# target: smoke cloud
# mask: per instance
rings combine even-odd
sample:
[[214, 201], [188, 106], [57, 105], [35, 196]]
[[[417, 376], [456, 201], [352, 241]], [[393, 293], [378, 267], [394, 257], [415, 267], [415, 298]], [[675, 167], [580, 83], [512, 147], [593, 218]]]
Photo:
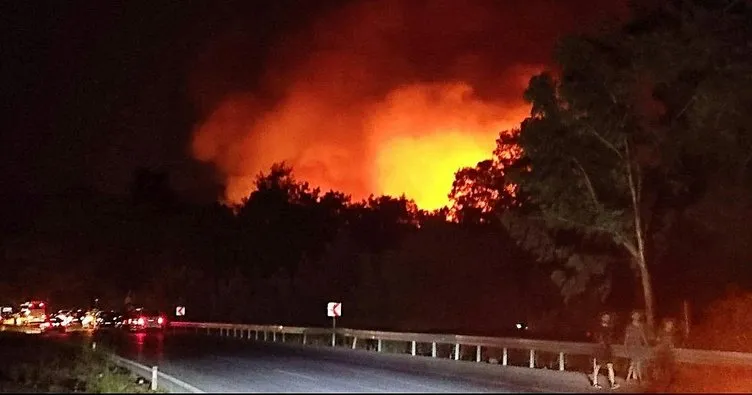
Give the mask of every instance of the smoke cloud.
[[530, 111], [521, 97], [529, 77], [546, 67], [555, 39], [589, 22], [624, 13], [623, 5], [603, 6], [603, 2], [530, 0], [523, 4], [492, 0], [459, 1], [379, 0], [357, 2], [325, 14], [275, 42], [268, 52], [259, 81], [250, 82], [236, 69], [253, 62], [243, 56], [243, 35], [234, 30], [210, 42], [193, 77], [193, 92], [203, 117], [193, 133], [192, 152], [197, 159], [214, 165], [226, 184], [225, 199], [235, 204], [250, 193], [255, 176], [283, 159], [292, 166], [297, 177], [317, 186], [344, 191], [357, 199], [373, 194], [408, 195], [423, 209], [433, 209], [446, 205], [455, 171], [489, 157], [499, 131], [516, 126]]

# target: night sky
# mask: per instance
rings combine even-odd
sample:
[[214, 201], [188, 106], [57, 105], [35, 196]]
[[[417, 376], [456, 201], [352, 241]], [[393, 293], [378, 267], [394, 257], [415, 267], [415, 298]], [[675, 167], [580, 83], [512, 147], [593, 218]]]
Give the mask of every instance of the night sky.
[[[287, 159], [302, 170], [302, 177], [358, 195], [373, 192], [394, 192], [393, 187], [378, 181], [371, 170], [373, 162], [353, 163], [352, 172], [335, 178], [333, 161], [308, 163], [301, 146], [319, 148], [317, 157], [328, 158], [330, 147], [347, 146], [346, 155], [361, 156], [361, 142], [380, 137], [342, 121], [354, 142], [340, 136], [336, 126], [308, 131], [320, 121], [307, 119], [305, 126], [282, 121], [283, 127], [238, 126], [236, 117], [228, 120], [222, 127], [243, 129], [223, 143], [230, 146], [247, 145], [242, 151], [227, 150], [197, 159], [195, 136], [218, 140], [215, 126], [200, 129], [231, 100], [242, 105], [248, 97], [259, 108], [243, 109], [243, 120], [301, 111], [289, 103], [299, 100], [302, 82], [313, 81], [305, 90], [324, 105], [320, 113], [329, 118], [334, 99], [355, 101], [348, 119], [395, 115], [399, 91], [448, 82], [472, 87], [475, 103], [517, 111], [509, 117], [515, 122], [520, 116], [520, 96], [528, 76], [550, 62], [551, 50], [558, 36], [625, 13], [624, 2], [534, 0], [521, 2], [507, 1], [432, 2], [298, 1], [294, 0], [205, 2], [193, 1], [155, 2], [130, 1], [119, 5], [97, 1], [53, 2], [4, 2], [0, 7], [2, 102], [4, 126], [0, 135], [1, 177], [5, 192], [52, 193], [71, 188], [91, 188], [112, 193], [125, 193], [135, 168], [141, 166], [169, 172], [173, 185], [186, 197], [212, 200], [233, 177], [254, 175], [273, 161]], [[327, 59], [336, 59], [346, 80], [352, 68], [340, 65], [356, 58], [362, 63], [357, 72], [368, 75], [347, 88], [349, 95], [364, 96], [358, 101], [329, 86], [338, 84], [324, 73]], [[277, 157], [249, 160], [287, 136], [291, 139]], [[259, 143], [247, 143], [248, 137], [265, 133], [282, 137]], [[386, 110], [371, 110], [392, 103]], [[440, 85], [440, 95], [445, 95], [445, 85]]]

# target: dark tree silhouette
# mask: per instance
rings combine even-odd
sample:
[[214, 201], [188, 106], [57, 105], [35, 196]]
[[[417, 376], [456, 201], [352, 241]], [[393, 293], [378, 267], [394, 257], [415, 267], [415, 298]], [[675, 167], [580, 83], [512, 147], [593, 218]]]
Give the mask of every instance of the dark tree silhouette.
[[166, 172], [162, 172], [142, 167], [135, 169], [131, 186], [131, 195], [134, 202], [139, 205], [146, 205], [154, 208], [163, 210], [174, 207], [177, 202], [176, 195], [170, 184], [169, 176]]

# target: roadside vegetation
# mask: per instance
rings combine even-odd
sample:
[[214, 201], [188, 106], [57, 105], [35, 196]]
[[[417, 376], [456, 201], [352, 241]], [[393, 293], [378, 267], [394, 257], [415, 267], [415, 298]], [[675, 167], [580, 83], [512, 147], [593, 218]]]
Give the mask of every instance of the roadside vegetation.
[[5, 333], [0, 336], [0, 351], [4, 357], [0, 361], [0, 392], [20, 392], [24, 393], [41, 392], [127, 393], [144, 393], [151, 392], [148, 382], [139, 379], [127, 370], [118, 367], [109, 361], [105, 353], [92, 351], [85, 342], [71, 342], [31, 335]]

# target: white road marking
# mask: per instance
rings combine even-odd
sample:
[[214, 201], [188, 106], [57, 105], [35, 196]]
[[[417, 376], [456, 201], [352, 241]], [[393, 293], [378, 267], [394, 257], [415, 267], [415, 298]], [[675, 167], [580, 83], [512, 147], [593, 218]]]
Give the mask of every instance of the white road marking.
[[358, 387], [362, 388], [371, 392], [380, 392], [378, 393], [389, 392], [384, 390], [386, 389], [375, 388], [368, 386], [360, 384], [362, 383], [354, 382], [347, 382], [347, 384], [354, 385]]
[[358, 374], [365, 374], [369, 375], [385, 380], [390, 381], [394, 381], [404, 385], [422, 387], [428, 389], [432, 392], [446, 392], [446, 390], [442, 390], [438, 387], [422, 384], [416, 381], [416, 382], [408, 380], [401, 379], [395, 376], [382, 375], [373, 371], [369, 369], [365, 369], [359, 370], [349, 368], [345, 368], [353, 373]]
[[274, 369], [274, 371], [282, 373], [301, 378], [313, 381], [317, 381], [318, 380], [314, 377], [302, 374], [291, 372], [285, 370], [279, 369]]
[[[322, 377], [322, 380], [336, 383], [341, 382], [344, 378], [344, 384], [347, 386], [353, 386], [358, 387], [370, 392], [380, 392], [378, 393], [389, 392], [382, 388], [377, 388], [365, 385], [360, 382], [356, 380], [349, 380], [349, 379], [337, 376], [332, 377]], [[319, 365], [319, 367], [323, 367], [326, 373], [330, 373], [338, 371], [344, 368], [340, 365], [335, 364], [333, 367], [329, 366], [325, 363]], [[357, 374], [362, 374], [362, 372], [355, 371], [348, 368], [343, 369], [348, 370]], [[276, 369], [274, 369], [280, 371], [282, 370]]]

